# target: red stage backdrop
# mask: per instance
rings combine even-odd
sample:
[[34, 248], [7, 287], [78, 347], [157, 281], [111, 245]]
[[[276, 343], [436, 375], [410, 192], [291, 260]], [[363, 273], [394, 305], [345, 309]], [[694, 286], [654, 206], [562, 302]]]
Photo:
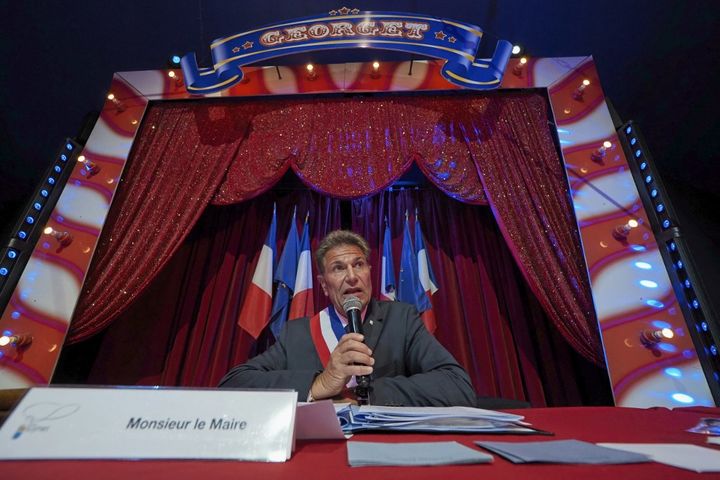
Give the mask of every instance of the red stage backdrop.
[[[340, 225], [340, 199], [354, 198], [352, 226], [370, 239], [377, 278], [383, 215], [390, 215], [397, 260], [403, 209], [421, 210], [429, 255], [442, 289], [432, 298], [438, 313], [438, 337], [470, 371], [479, 394], [531, 399], [536, 406], [547, 403], [541, 384], [554, 391], [551, 403], [578, 402], [577, 394], [562, 386], [573, 382], [574, 353], [562, 346], [566, 342], [590, 362], [600, 363], [602, 356], [576, 224], [568, 198], [568, 185], [549, 130], [546, 100], [538, 94], [460, 95], [433, 95], [405, 97], [339, 98], [155, 104], [149, 109], [89, 275], [70, 332], [71, 343], [88, 338], [122, 316], [109, 334], [95, 369], [96, 379], [108, 374], [112, 358], [137, 358], [125, 369], [136, 382], [169, 385], [213, 385], [230, 366], [245, 359], [253, 346], [235, 322], [270, 216], [273, 200], [278, 201], [278, 238], [285, 238], [293, 204], [311, 213], [313, 248], [324, 233]], [[433, 188], [420, 193], [384, 191], [414, 163], [444, 195]], [[257, 197], [272, 187], [290, 169], [313, 190], [273, 191]], [[189, 238], [189, 233], [208, 203], [239, 205], [210, 208]]]

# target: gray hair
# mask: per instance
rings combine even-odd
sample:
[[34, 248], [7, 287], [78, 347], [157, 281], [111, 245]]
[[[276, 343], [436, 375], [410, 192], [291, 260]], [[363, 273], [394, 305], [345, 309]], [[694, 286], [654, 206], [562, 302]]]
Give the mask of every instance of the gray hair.
[[361, 236], [349, 230], [336, 230], [327, 234], [320, 243], [315, 252], [315, 258], [319, 273], [324, 273], [324, 259], [328, 251], [333, 248], [344, 245], [350, 245], [358, 247], [362, 252], [366, 259], [369, 259], [370, 253], [370, 248], [368, 242]]

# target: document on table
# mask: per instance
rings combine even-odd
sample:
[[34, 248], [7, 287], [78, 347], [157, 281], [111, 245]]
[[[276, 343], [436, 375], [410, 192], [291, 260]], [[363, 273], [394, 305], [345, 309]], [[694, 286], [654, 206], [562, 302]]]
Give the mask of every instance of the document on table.
[[350, 466], [421, 466], [490, 463], [494, 460], [492, 456], [452, 441], [446, 442], [392, 443], [351, 441], [347, 443], [348, 459]]
[[525, 442], [501, 442], [475, 441], [476, 444], [501, 456], [514, 463], [552, 463], [575, 464], [622, 464], [648, 462], [653, 460], [647, 455], [599, 446], [592, 443], [572, 439], [567, 440]]
[[522, 421], [523, 416], [506, 413], [468, 407], [405, 407], [359, 406], [351, 405], [336, 412], [344, 432], [353, 432], [369, 430], [448, 432], [497, 433], [543, 433], [530, 428], [528, 424]]
[[706, 472], [720, 472], [720, 451], [695, 445], [687, 444], [651, 444], [601, 443], [597, 445], [648, 455], [653, 461], [701, 473]]

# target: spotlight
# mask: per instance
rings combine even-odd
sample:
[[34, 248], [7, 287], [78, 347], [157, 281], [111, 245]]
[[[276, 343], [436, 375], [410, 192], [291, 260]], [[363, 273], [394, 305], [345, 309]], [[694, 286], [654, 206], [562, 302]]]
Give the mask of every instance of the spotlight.
[[107, 96], [107, 100], [111, 101], [115, 107], [118, 114], [125, 110], [125, 106], [124, 105], [113, 93], [109, 93]]
[[612, 232], [612, 236], [619, 242], [626, 242], [629, 235], [632, 229], [638, 227], [639, 224], [637, 220], [631, 218], [626, 224], [617, 226]]
[[591, 160], [597, 163], [602, 163], [608, 149], [612, 147], [612, 143], [609, 141], [604, 141], [601, 147], [600, 147], [591, 154]]
[[583, 99], [584, 93], [586, 88], [590, 85], [590, 81], [588, 79], [584, 79], [582, 82], [576, 89], [573, 93], [572, 96], [576, 101], [582, 101]]
[[28, 334], [18, 334], [14, 335], [4, 335], [0, 336], [0, 348], [11, 344], [17, 348], [29, 346], [33, 341], [33, 337]]
[[178, 55], [171, 55], [167, 60], [167, 67], [171, 69], [180, 68], [181, 64], [181, 57]]
[[527, 58], [522, 56], [516, 64], [513, 69], [513, 74], [519, 77], [523, 75], [522, 74], [524, 68], [527, 63]]
[[513, 55], [517, 55], [521, 53], [522, 49], [523, 48], [519, 45], [514, 45], [511, 51]]
[[381, 64], [377, 61], [372, 62], [372, 69], [371, 78], [376, 79], [380, 77], [379, 71], [380, 65]]
[[174, 80], [177, 87], [181, 87], [183, 85], [183, 81], [181, 77], [173, 70], [171, 70], [167, 73], [169, 78]]
[[62, 248], [69, 246], [73, 242], [73, 237], [70, 233], [66, 231], [62, 232], [52, 229], [54, 228], [47, 226], [43, 231], [44, 234], [50, 235], [54, 237]]
[[317, 73], [313, 64], [309, 62], [306, 66], [306, 72], [307, 70], [306, 78], [309, 80], [315, 80], [317, 77]]
[[659, 330], [644, 330], [640, 335], [640, 339], [642, 344], [647, 347], [652, 347], [661, 342], [662, 341], [671, 339], [674, 337], [674, 333], [672, 329], [668, 328], [664, 328]]
[[84, 168], [87, 173], [87, 178], [90, 178], [100, 172], [101, 167], [96, 164], [88, 159], [84, 155], [80, 155], [77, 159], [79, 163], [83, 164]]

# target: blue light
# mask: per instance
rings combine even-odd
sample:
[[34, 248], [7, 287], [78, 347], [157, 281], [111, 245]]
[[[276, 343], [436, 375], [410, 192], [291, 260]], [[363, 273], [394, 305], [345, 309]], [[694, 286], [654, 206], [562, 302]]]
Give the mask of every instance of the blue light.
[[647, 166], [647, 163], [646, 162], [642, 162], [640, 165], [640, 169], [643, 170], [645, 170]]
[[643, 270], [648, 270], [652, 269], [652, 265], [650, 263], [646, 262], [639, 261], [634, 263], [635, 267], [636, 267]]
[[696, 299], [695, 298], [692, 302], [692, 305], [694, 309], [699, 309], [700, 305], [698, 300]]
[[645, 182], [648, 184], [652, 182], [652, 176], [649, 175], [645, 177]]
[[635, 145], [637, 141], [637, 140], [634, 136], [632, 139], [631, 137], [630, 143], [631, 145]]
[[682, 377], [682, 371], [677, 368], [673, 367], [669, 367], [664, 370], [665, 374], [672, 377], [678, 378]]
[[704, 320], [701, 324], [701, 329], [705, 332], [709, 331], [708, 330], [708, 325]]
[[63, 162], [67, 161], [67, 156], [65, 154], [61, 154], [60, 157], [60, 158]]
[[0, 269], [0, 276], [7, 276], [8, 272], [9, 273], [7, 268], [3, 267], [1, 268]]
[[659, 349], [669, 353], [673, 353], [677, 351], [677, 347], [674, 345], [667, 343], [660, 343], [658, 346]]
[[645, 301], [646, 304], [652, 307], [660, 309], [664, 307], [664, 304], [658, 300], [650, 299]]
[[39, 211], [42, 207], [43, 206], [39, 203], [38, 202], [34, 203], [33, 207], [34, 209]]
[[640, 280], [639, 282], [641, 286], [648, 288], [656, 288], [658, 287], [658, 283], [650, 280]]
[[645, 251], [646, 249], [646, 247], [642, 245], [640, 245], [634, 244], [636, 245], [631, 245], [630, 247], [633, 251], [638, 252]]
[[666, 219], [666, 220], [663, 221], [662, 225], [664, 229], [666, 229], [670, 227], [671, 223], [670, 221]]
[[684, 265], [682, 261], [680, 260], [679, 259], [676, 263], [676, 267], [679, 269], [682, 269]]
[[18, 238], [22, 239], [26, 239], [27, 238], [27, 234], [26, 232], [21, 230], [21, 231], [18, 232]]
[[669, 328], [673, 328], [671, 324], [665, 321], [659, 320], [655, 320], [651, 322], [651, 325], [659, 329]]
[[30, 216], [26, 217], [26, 222], [29, 224], [33, 224], [35, 220], [34, 218], [35, 217]]
[[42, 197], [48, 197], [49, 193], [46, 189], [42, 189], [40, 193]]
[[672, 251], [676, 251], [676, 247], [677, 248], [675, 243], [673, 242], [671, 242], [670, 245], [670, 250]]
[[691, 283], [689, 279], [686, 279], [684, 282], [685, 287], [689, 289], [690, 287], [691, 289]]
[[7, 257], [11, 259], [15, 259], [17, 256], [17, 252], [13, 250], [9, 250], [7, 254]]
[[57, 165], [54, 167], [54, 171], [58, 173], [62, 172], [61, 171], [61, 167]]
[[71, 150], [73, 149], [73, 145], [69, 143], [66, 144], [66, 148], [67, 150]]
[[629, 125], [626, 129], [626, 134], [630, 134], [632, 131], [632, 127], [630, 126]]
[[663, 204], [658, 204], [656, 207], [656, 211], [659, 213], [663, 212], [665, 207], [664, 206]]
[[716, 346], [715, 345], [711, 345], [710, 350], [712, 354], [712, 355], [716, 356], [718, 354], [718, 350]]
[[638, 158], [642, 155], [642, 151], [639, 149], [635, 151], [635, 157]]
[[53, 177], [49, 177], [48, 179], [48, 183], [52, 185], [56, 184], [55, 183], [55, 179]]
[[13, 311], [11, 315], [11, 318], [16, 320], [20, 318], [21, 315], [19, 311]]
[[680, 393], [675, 393], [671, 395], [672, 399], [680, 403], [689, 404], [694, 402], [694, 398], [691, 396], [686, 394]]
[[173, 55], [171, 59], [174, 64], [180, 64], [181, 60], [180, 56], [176, 55]]
[[657, 189], [653, 188], [650, 193], [650, 194], [652, 198], [656, 198], [658, 194], [658, 193]]
[[3, 331], [3, 335], [6, 336], [12, 336], [12, 331], [8, 330], [4, 330], [6, 331]]

